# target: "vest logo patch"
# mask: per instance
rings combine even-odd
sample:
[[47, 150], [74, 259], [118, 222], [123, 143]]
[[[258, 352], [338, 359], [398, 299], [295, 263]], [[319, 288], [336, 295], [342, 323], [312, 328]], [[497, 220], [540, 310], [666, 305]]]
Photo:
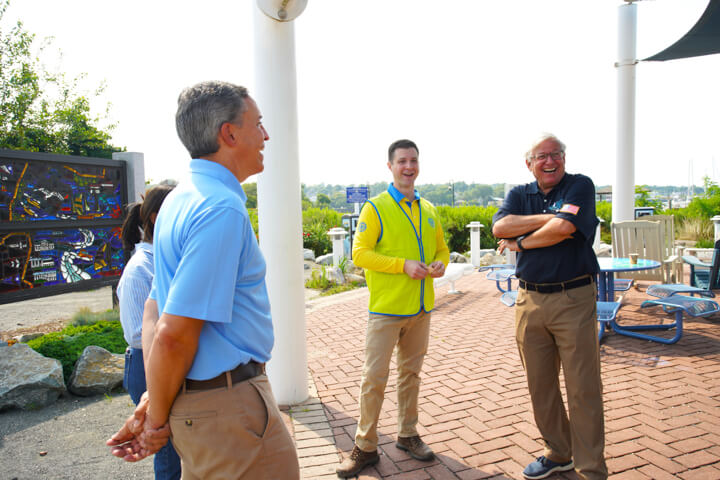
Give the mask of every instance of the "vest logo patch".
[[565, 213], [569, 213], [573, 215], [577, 215], [579, 211], [580, 207], [575, 205], [565, 203], [562, 206], [559, 210], [559, 212]]
[[435, 222], [433, 218], [432, 217], [428, 217], [428, 223], [433, 229], [435, 226]]
[[364, 222], [360, 222], [358, 225], [358, 231], [360, 232], [364, 232], [367, 228], [367, 224]]

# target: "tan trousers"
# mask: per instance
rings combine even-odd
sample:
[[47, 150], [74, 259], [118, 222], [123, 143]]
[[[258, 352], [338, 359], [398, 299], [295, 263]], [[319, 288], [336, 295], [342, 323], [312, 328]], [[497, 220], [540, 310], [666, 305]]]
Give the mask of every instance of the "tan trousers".
[[360, 415], [355, 440], [357, 446], [364, 451], [372, 451], [377, 449], [378, 440], [377, 427], [389, 374], [389, 367], [393, 351], [397, 344], [397, 364], [398, 374], [397, 389], [398, 411], [398, 437], [409, 437], [417, 435], [418, 409], [418, 398], [422, 365], [428, 346], [431, 313], [422, 312], [416, 315], [407, 317], [369, 314], [366, 338], [365, 361], [361, 383], [360, 402]]
[[[582, 478], [590, 480], [607, 479], [608, 474], [604, 456], [604, 420], [596, 312], [596, 287], [594, 283], [589, 285], [561, 292], [547, 294], [519, 289], [516, 305], [516, 338], [522, 362], [525, 369], [536, 423], [545, 443], [544, 455], [551, 460], [564, 463], [574, 457], [576, 469]], [[561, 365], [563, 370], [568, 401], [569, 419], [564, 406], [559, 385], [559, 371]]]
[[283, 421], [270, 387], [267, 376], [261, 375], [232, 386], [203, 391], [180, 391], [172, 407], [169, 421], [172, 434], [172, 441], [181, 459], [183, 480], [246, 479], [251, 480], [300, 479], [299, 464], [294, 444]]

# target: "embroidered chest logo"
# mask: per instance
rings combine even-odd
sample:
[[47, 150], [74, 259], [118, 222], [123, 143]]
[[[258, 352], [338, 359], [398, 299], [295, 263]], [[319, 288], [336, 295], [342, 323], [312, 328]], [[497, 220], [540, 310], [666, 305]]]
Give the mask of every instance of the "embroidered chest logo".
[[435, 228], [435, 222], [433, 218], [432, 217], [428, 217], [428, 224], [429, 224], [431, 228]]

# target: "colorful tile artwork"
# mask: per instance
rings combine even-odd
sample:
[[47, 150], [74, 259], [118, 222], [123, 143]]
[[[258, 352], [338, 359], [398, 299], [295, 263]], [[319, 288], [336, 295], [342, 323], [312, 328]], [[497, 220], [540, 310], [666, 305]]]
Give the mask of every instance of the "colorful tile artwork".
[[25, 232], [15, 232], [0, 234], [0, 293], [44, 286], [75, 283], [80, 281], [120, 275], [124, 264], [124, 260], [119, 227], [95, 227], [89, 228], [54, 230], [41, 230]]
[[0, 158], [0, 222], [18, 222], [48, 220], [73, 220], [118, 219], [122, 217], [122, 171], [120, 167], [110, 167], [91, 165], [69, 164]]
[[120, 275], [124, 264], [124, 254], [120, 237], [120, 226], [122, 219], [123, 187], [121, 167], [113, 167], [45, 161], [0, 158], [0, 294], [15, 291], [62, 284], [74, 284], [82, 281]]

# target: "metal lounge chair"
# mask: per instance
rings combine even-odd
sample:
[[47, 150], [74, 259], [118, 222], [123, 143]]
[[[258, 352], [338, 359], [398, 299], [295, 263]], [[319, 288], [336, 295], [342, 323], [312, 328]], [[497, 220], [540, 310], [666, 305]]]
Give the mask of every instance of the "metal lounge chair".
[[518, 292], [517, 290], [514, 290], [510, 291], [506, 291], [506, 292], [502, 294], [500, 299], [502, 303], [509, 307], [513, 307], [515, 305], [517, 297]]
[[[515, 275], [515, 267], [511, 268], [508, 268], [491, 270], [487, 275], [487, 278], [496, 282], [496, 286], [501, 293], [505, 293], [513, 290], [512, 287], [512, 280], [516, 278]], [[501, 282], [507, 282], [507, 287], [506, 289], [501, 286]]]
[[619, 302], [597, 301], [597, 319], [599, 323], [598, 330], [598, 341], [601, 341], [604, 335], [609, 323], [614, 322], [621, 305]]
[[[705, 317], [720, 312], [720, 306], [714, 301], [706, 299], [681, 295], [675, 295], [655, 300], [646, 300], [641, 304], [641, 308], [646, 308], [654, 306], [661, 306], [666, 313], [675, 313], [675, 322], [668, 324], [640, 325], [626, 326], [614, 325], [614, 329], [618, 333], [636, 338], [653, 341], [665, 344], [674, 344], [681, 338], [683, 329], [683, 317], [685, 314], [695, 317]], [[675, 336], [671, 338], [667, 338], [639, 333], [638, 331], [662, 329], [667, 330], [675, 328]]]
[[649, 295], [660, 298], [665, 298], [673, 295], [684, 294], [688, 294], [691, 296], [699, 295], [705, 297], [712, 298], [716, 295], [710, 290], [705, 290], [698, 287], [682, 284], [656, 284], [648, 287], [646, 293]]

